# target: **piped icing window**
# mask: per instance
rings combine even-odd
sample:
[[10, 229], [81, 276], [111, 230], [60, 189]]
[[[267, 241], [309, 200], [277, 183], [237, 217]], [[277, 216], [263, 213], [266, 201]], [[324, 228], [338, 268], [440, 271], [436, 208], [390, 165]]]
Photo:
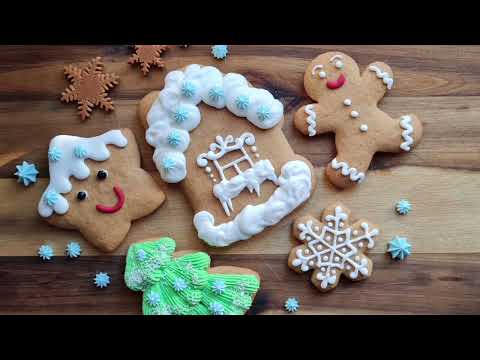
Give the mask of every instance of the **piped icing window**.
[[220, 109], [226, 108], [236, 116], [243, 117], [260, 129], [270, 129], [279, 123], [283, 116], [283, 105], [267, 90], [250, 87], [245, 77], [239, 74], [231, 73], [224, 75], [215, 67], [194, 64], [189, 66], [183, 71], [172, 71], [165, 78], [165, 86], [152, 106], [147, 117], [149, 127], [146, 133], [146, 141], [155, 148], [153, 159], [163, 180], [169, 183], [176, 183], [182, 181], [187, 175], [185, 152], [189, 146], [190, 140], [189, 132], [193, 131], [200, 123], [201, 115], [198, 105], [202, 101], [207, 105]]

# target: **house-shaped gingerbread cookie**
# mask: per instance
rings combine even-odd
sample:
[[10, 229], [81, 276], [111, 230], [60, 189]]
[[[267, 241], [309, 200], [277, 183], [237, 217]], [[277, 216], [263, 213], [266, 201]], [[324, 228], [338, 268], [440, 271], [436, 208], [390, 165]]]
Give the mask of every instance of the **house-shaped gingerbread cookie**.
[[245, 240], [276, 224], [311, 196], [315, 185], [313, 168], [309, 161], [293, 152], [281, 130], [284, 117], [283, 105], [266, 90], [252, 87], [244, 76], [234, 73], [224, 74], [214, 67], [194, 64], [167, 74], [163, 90], [148, 94], [139, 104], [139, 117], [146, 130], [146, 140], [154, 149], [153, 160], [163, 180], [168, 183], [177, 183], [187, 196], [195, 213], [193, 221], [199, 237], [212, 246], [226, 246], [240, 240]]

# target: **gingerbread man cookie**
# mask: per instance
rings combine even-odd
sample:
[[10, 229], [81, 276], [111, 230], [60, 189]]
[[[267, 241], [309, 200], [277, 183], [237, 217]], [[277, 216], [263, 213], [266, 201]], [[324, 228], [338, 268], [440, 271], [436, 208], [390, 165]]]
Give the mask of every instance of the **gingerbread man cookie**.
[[350, 212], [343, 204], [337, 203], [326, 208], [323, 212], [320, 221], [311, 216], [305, 216], [296, 220], [293, 225], [293, 236], [305, 244], [292, 248], [289, 256], [288, 263], [289, 267], [300, 274], [314, 269], [311, 279], [312, 283], [323, 293], [336, 287], [342, 274], [354, 281], [362, 280], [369, 277], [372, 272], [372, 261], [364, 254], [375, 245], [373, 238], [379, 234], [378, 227], [365, 220], [359, 220], [352, 224], [349, 223]]
[[149, 174], [140, 167], [140, 154], [134, 135], [129, 129], [109, 131], [101, 135], [89, 138], [66, 135], [58, 135], [51, 140], [48, 153], [50, 181], [38, 204], [38, 213], [50, 223], [61, 228], [78, 230], [94, 245], [104, 251], [112, 251], [118, 247], [129, 231], [132, 221], [150, 214], [164, 202], [165, 197], [159, 186]]
[[199, 237], [212, 246], [226, 246], [240, 240], [245, 240], [276, 224], [309, 198], [315, 186], [315, 178], [312, 165], [304, 158], [294, 153], [281, 130], [284, 117], [283, 105], [266, 90], [252, 87], [244, 76], [237, 74], [224, 74], [214, 67], [193, 64], [183, 69], [170, 72], [166, 77], [164, 89], [147, 95], [141, 102], [139, 108], [139, 117], [146, 130], [146, 140], [155, 150], [153, 158], [163, 180], [168, 183], [178, 183], [189, 199], [195, 213], [193, 221]]
[[373, 156], [377, 152], [393, 152], [410, 151], [422, 138], [422, 124], [416, 116], [411, 114], [394, 119], [378, 108], [378, 103], [394, 83], [392, 70], [385, 63], [375, 62], [369, 65], [361, 75], [357, 64], [351, 57], [339, 52], [328, 52], [317, 57], [308, 66], [304, 76], [304, 85], [308, 96], [317, 102], [300, 108], [295, 115], [294, 124], [304, 135], [313, 136], [329, 132], [335, 132], [337, 155], [326, 168], [326, 175], [335, 186], [345, 188], [362, 182]]

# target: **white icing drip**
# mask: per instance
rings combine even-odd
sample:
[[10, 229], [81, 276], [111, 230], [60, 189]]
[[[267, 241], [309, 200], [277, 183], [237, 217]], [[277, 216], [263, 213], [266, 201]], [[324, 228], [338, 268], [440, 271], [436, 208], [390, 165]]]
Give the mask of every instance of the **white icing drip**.
[[384, 84], [386, 85], [388, 90], [391, 90], [392, 86], [393, 86], [394, 80], [387, 72], [384, 72], [379, 68], [377, 66], [371, 65], [368, 69], [375, 72], [377, 77], [378, 78], [382, 79]]
[[[198, 104], [202, 101], [210, 106], [220, 109], [226, 108], [239, 117], [243, 117], [261, 129], [270, 129], [279, 123], [283, 116], [283, 105], [266, 90], [250, 87], [247, 80], [241, 75], [232, 73], [224, 75], [215, 67], [193, 64], [186, 67], [184, 71], [176, 70], [167, 74], [165, 78], [165, 86], [152, 106], [147, 116], [149, 127], [146, 133], [146, 139], [149, 144], [156, 148], [153, 158], [163, 180], [169, 183], [176, 183], [182, 181], [187, 175], [185, 154], [190, 142], [189, 132], [195, 129], [201, 121], [201, 115]], [[162, 170], [162, 161], [167, 155], [175, 162], [174, 169], [170, 171]], [[173, 130], [178, 131], [180, 140], [178, 144], [168, 142], [167, 136]], [[187, 97], [182, 94], [182, 86], [187, 83], [194, 89], [192, 96]], [[247, 106], [242, 108], [238, 108], [236, 100], [240, 97], [246, 100]], [[260, 107], [268, 109], [268, 116], [260, 118], [258, 114]]]
[[402, 132], [402, 136], [405, 141], [401, 143], [400, 148], [405, 151], [410, 151], [413, 144], [413, 139], [411, 136], [413, 133], [413, 128], [411, 124], [411, 117], [407, 115], [403, 116], [402, 115], [400, 122], [400, 126], [405, 130]]
[[348, 220], [348, 215], [344, 212], [340, 206], [336, 206], [334, 215], [329, 214], [326, 218], [329, 223], [322, 226], [321, 233], [315, 228], [312, 229], [313, 225], [313, 221], [309, 221], [305, 224], [301, 223], [297, 226], [300, 231], [299, 238], [308, 242], [308, 248], [303, 251], [300, 247], [295, 253], [296, 257], [292, 262], [293, 266], [298, 267], [305, 272], [313, 268], [321, 269], [316, 275], [317, 280], [321, 281], [320, 288], [325, 289], [337, 282], [340, 275], [343, 270], [348, 270], [347, 275], [352, 279], [358, 278], [359, 271], [362, 275], [369, 277], [368, 260], [363, 256], [361, 257], [357, 254], [361, 254], [358, 248], [362, 247], [363, 241], [367, 241], [367, 248], [372, 249], [375, 244], [373, 238], [379, 234], [379, 229], [374, 229], [370, 230], [368, 223], [360, 223], [363, 233], [356, 237], [351, 238], [351, 234], [358, 235], [358, 231], [352, 231], [351, 227], [341, 228], [339, 224]]
[[309, 136], [315, 136], [316, 134], [316, 114], [314, 110], [313, 109], [314, 105], [310, 104], [305, 107], [305, 112], [308, 116], [306, 120], [309, 126], [308, 125], [308, 130]]
[[360, 183], [364, 180], [365, 176], [364, 172], [360, 172], [355, 168], [354, 167], [350, 168], [348, 164], [345, 162], [338, 162], [336, 158], [334, 158], [331, 163], [332, 168], [336, 170], [340, 169], [341, 167], [341, 172], [343, 176], [349, 176], [351, 180]]
[[198, 232], [198, 236], [212, 246], [216, 246], [223, 247], [239, 240], [245, 240], [263, 231], [266, 227], [274, 225], [309, 198], [312, 190], [311, 173], [310, 169], [306, 163], [297, 160], [288, 162], [282, 167], [280, 176], [278, 179], [279, 186], [268, 200], [264, 203], [256, 205], [248, 205], [230, 222], [215, 226], [215, 220], [212, 214], [206, 211], [201, 211], [194, 216], [194, 224]]
[[[110, 144], [120, 147], [125, 147], [128, 143], [127, 138], [123, 136], [120, 130], [112, 130], [95, 137], [87, 138], [65, 135], [58, 135], [52, 139], [49, 146], [49, 150], [55, 148], [60, 151], [61, 156], [58, 161], [50, 161], [49, 165], [50, 181], [38, 204], [38, 212], [43, 217], [49, 217], [54, 212], [61, 215], [66, 213], [69, 209], [68, 201], [61, 194], [69, 193], [72, 188], [72, 184], [69, 179], [72, 176], [79, 180], [85, 180], [90, 174], [90, 170], [85, 163], [86, 158], [97, 161], [104, 161], [110, 158], [110, 152], [106, 146]], [[54, 205], [50, 206], [45, 202], [44, 197], [50, 190], [59, 194], [58, 198]], [[79, 157], [75, 156], [74, 150], [77, 146], [82, 147], [86, 152], [85, 157]]]

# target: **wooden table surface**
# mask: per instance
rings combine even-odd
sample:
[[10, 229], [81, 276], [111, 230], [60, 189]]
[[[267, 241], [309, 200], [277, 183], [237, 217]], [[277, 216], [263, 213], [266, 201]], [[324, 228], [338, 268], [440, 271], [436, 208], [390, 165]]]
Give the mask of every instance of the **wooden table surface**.
[[[129, 243], [162, 236], [171, 236], [177, 240], [177, 249], [209, 250], [214, 265], [234, 265], [255, 269], [262, 277], [261, 289], [249, 314], [284, 314], [283, 304], [287, 297], [298, 297], [303, 314], [472, 314], [480, 311], [480, 46], [232, 46], [226, 62], [213, 60], [208, 46], [192, 46], [185, 50], [174, 46], [165, 54], [166, 70], [153, 70], [147, 78], [126, 63], [131, 51], [128, 46], [0, 46], [0, 313], [17, 314], [139, 314], [141, 310], [141, 294], [129, 291], [123, 283], [124, 255]], [[174, 186], [166, 187], [168, 200], [161, 208], [151, 215], [134, 223], [125, 243], [112, 255], [101, 254], [84, 241], [79, 233], [53, 228], [37, 215], [37, 202], [48, 181], [47, 147], [50, 139], [57, 134], [93, 136], [113, 128], [128, 127], [135, 132], [142, 154], [142, 166], [159, 180], [152, 158], [152, 148], [144, 141], [144, 133], [136, 116], [136, 104], [147, 92], [163, 88], [163, 77], [169, 71], [191, 63], [217, 66], [224, 72], [237, 72], [245, 75], [254, 86], [268, 89], [285, 104], [286, 120], [283, 130], [293, 149], [314, 163], [319, 184], [316, 191], [307, 204], [273, 228], [256, 237], [225, 249], [208, 248], [195, 235], [192, 219], [193, 214], [184, 197]], [[373, 61], [384, 61], [393, 68], [396, 84], [381, 103], [381, 108], [394, 117], [407, 113], [416, 113], [424, 122], [424, 140], [409, 154], [376, 154], [366, 181], [360, 187], [343, 191], [334, 188], [324, 179], [323, 168], [335, 155], [333, 135], [326, 135], [310, 139], [301, 135], [293, 128], [292, 119], [295, 110], [309, 102], [303, 89], [303, 73], [309, 61], [319, 54], [332, 49], [346, 52], [359, 62], [362, 69]], [[297, 243], [289, 234], [293, 217], [309, 213], [317, 214], [333, 200], [341, 200], [356, 214], [381, 225], [382, 232], [372, 253], [374, 271], [370, 280], [353, 284], [343, 279], [335, 291], [325, 294], [316, 291], [309, 281], [309, 275], [298, 275], [286, 267], [288, 251]], [[59, 102], [60, 94], [68, 84], [62, 70], [65, 64], [87, 62], [95, 56], [103, 56], [107, 71], [121, 75], [120, 84], [111, 92], [116, 108], [110, 115], [97, 109], [86, 123], [76, 115], [76, 105]], [[385, 253], [388, 241], [395, 235], [407, 236], [413, 246], [413, 254], [404, 262], [392, 261]], [[40, 179], [35, 185], [26, 188], [16, 182], [15, 166], [24, 160], [33, 162], [39, 167]], [[80, 242], [84, 252], [78, 260], [65, 259], [64, 246], [71, 240]], [[91, 281], [97, 271], [106, 271], [112, 276], [112, 283], [107, 289], [97, 290]], [[413, 204], [413, 213], [402, 217], [394, 214], [394, 203], [401, 198], [408, 198]], [[50, 262], [43, 262], [36, 255], [38, 247], [45, 243], [52, 244], [58, 256]]]

